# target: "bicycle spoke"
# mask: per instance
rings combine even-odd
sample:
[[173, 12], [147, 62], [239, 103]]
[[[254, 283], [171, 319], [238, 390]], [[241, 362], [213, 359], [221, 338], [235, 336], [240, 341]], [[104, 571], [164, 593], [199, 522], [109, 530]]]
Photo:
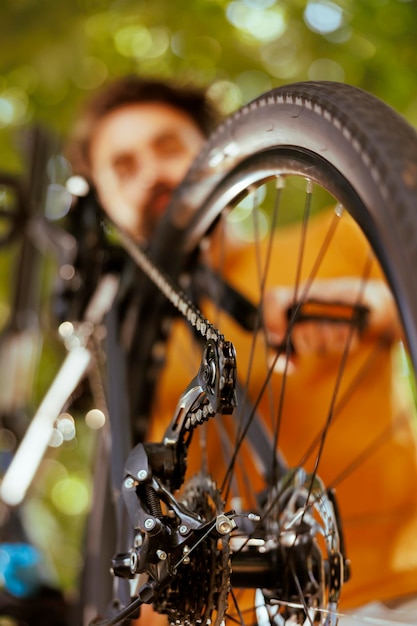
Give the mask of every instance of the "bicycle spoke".
[[[402, 571], [395, 586], [390, 584], [404, 563], [397, 546], [413, 545], [414, 518], [408, 516], [417, 503], [410, 486], [414, 473], [405, 415], [390, 386], [392, 338], [375, 338], [364, 323], [372, 319], [372, 281], [390, 284], [407, 326], [414, 299], [403, 260], [416, 258], [407, 244], [408, 256], [402, 250], [403, 213], [395, 208], [394, 180], [400, 180], [403, 151], [389, 156], [385, 152], [379, 164], [380, 144], [366, 98], [360, 110], [367, 123], [361, 123], [325, 84], [326, 101], [318, 86], [292, 91], [278, 90], [275, 103], [252, 104], [220, 130], [196, 163], [172, 217], [175, 234], [181, 222], [185, 234], [173, 245], [170, 230], [166, 239], [179, 259], [172, 274], [179, 273], [186, 300], [171, 282], [162, 282], [162, 291], [181, 314], [186, 303], [185, 324], [211, 319], [210, 337], [232, 342], [236, 350], [238, 383], [235, 390], [239, 401], [234, 414], [207, 414], [204, 427], [197, 420], [200, 396], [190, 408], [184, 436], [188, 468], [178, 462], [175, 436], [164, 440], [172, 465], [155, 496], [164, 495], [160, 537], [145, 571], [158, 577], [173, 562], [175, 574], [156, 605], [172, 622], [206, 626], [211, 622], [266, 626], [331, 626], [355, 623], [397, 623], [384, 616], [349, 613], [338, 609], [339, 597], [348, 607], [391, 595], [412, 592], [410, 578]], [[186, 351], [173, 332], [167, 363], [183, 375]], [[212, 381], [223, 368], [228, 356], [222, 354], [212, 367]], [[153, 541], [151, 534], [143, 531], [144, 555]], [[406, 216], [412, 221], [415, 202], [407, 201]], [[417, 155], [402, 128], [401, 135], [411, 154]], [[215, 398], [205, 381], [205, 393], [214, 406]], [[206, 357], [204, 342], [193, 342], [200, 352]], [[157, 475], [163, 462], [159, 457], [152, 470]], [[143, 490], [132, 473], [138, 498]], [[156, 283], [161, 283], [159, 271], [151, 270]], [[269, 114], [268, 133], [265, 129], [265, 112]], [[245, 118], [256, 121], [248, 130]], [[270, 344], [283, 335], [280, 346]], [[352, 577], [349, 581], [349, 558], [352, 562]], [[269, 297], [276, 310], [268, 310]], [[285, 144], [275, 143], [282, 134]]]

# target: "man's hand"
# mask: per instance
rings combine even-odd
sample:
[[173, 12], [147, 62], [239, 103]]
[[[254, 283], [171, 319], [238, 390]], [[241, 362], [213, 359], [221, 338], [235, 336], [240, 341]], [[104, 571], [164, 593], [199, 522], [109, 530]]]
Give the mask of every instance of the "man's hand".
[[[363, 330], [363, 337], [386, 341], [388, 345], [401, 337], [402, 331], [395, 304], [390, 291], [382, 280], [368, 280], [365, 285], [360, 278], [343, 278], [315, 280], [307, 289], [305, 284], [299, 285], [298, 298], [304, 301], [316, 301], [326, 304], [345, 304], [353, 307], [359, 305], [368, 309], [366, 325]], [[291, 342], [294, 349], [293, 363], [297, 362], [297, 356], [310, 355], [319, 355], [323, 356], [342, 352], [349, 340], [349, 349], [356, 349], [362, 336], [358, 328], [352, 332], [351, 324], [341, 322], [335, 323], [320, 319], [316, 321], [304, 321], [294, 324], [291, 330]], [[292, 305], [297, 304], [293, 287], [274, 287], [267, 291], [264, 303], [264, 321], [269, 342], [273, 347], [285, 344], [289, 322], [288, 313]]]

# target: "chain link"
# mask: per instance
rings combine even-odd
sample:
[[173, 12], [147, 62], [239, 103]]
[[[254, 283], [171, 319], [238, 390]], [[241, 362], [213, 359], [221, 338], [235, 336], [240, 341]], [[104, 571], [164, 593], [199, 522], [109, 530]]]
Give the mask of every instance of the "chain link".
[[199, 310], [189, 299], [179, 287], [174, 285], [170, 279], [155, 265], [143, 248], [139, 245], [128, 235], [116, 227], [112, 225], [112, 229], [116, 234], [124, 248], [129, 254], [145, 274], [160, 290], [163, 294], [199, 333], [203, 338], [217, 342], [222, 342], [224, 337], [203, 315]]

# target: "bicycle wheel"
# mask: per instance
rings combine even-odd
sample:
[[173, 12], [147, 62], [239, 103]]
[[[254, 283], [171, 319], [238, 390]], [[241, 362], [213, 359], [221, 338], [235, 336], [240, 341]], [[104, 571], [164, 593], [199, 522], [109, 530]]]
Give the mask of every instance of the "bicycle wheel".
[[[361, 604], [378, 602], [375, 615], [391, 624], [386, 602], [417, 591], [417, 475], [412, 374], [404, 369], [417, 355], [417, 299], [412, 268], [417, 266], [416, 230], [417, 140], [415, 132], [389, 107], [359, 89], [328, 82], [292, 84], [260, 97], [221, 124], [195, 162], [163, 222], [155, 248], [156, 257], [190, 293], [214, 325], [236, 346], [239, 405], [233, 416], [216, 416], [195, 429], [190, 449], [184, 499], [187, 505], [203, 516], [235, 509], [237, 526], [230, 536], [226, 561], [221, 549], [200, 547], [199, 555], [178, 573], [175, 584], [154, 603], [158, 612], [167, 613], [171, 622], [207, 623], [224, 619], [243, 624], [263, 623], [336, 624], [339, 612], [352, 611], [359, 617]], [[189, 338], [180, 320], [175, 320], [166, 356], [167, 364], [156, 397], [151, 438], [159, 441], [170, 401], [188, 382], [198, 363]], [[380, 328], [364, 305], [371, 286], [388, 284], [391, 289], [404, 334]], [[278, 347], [265, 325], [268, 302], [278, 302], [277, 286], [283, 286], [292, 306], [288, 309], [287, 330]], [[334, 285], [356, 286], [347, 308], [343, 292], [331, 299], [331, 311], [323, 306], [323, 285]], [[316, 332], [321, 325], [320, 344], [309, 344], [303, 333]], [[199, 602], [213, 609], [208, 620], [194, 596], [197, 578]]]

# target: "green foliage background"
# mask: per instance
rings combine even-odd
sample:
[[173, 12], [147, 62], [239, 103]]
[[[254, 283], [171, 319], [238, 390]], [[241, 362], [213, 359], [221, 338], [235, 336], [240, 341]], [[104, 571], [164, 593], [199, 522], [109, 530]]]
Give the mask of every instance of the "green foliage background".
[[[91, 91], [110, 78], [130, 72], [169, 76], [204, 84], [216, 83], [213, 91], [224, 103], [227, 112], [270, 87], [305, 79], [334, 79], [361, 86], [393, 105], [413, 123], [417, 124], [417, 112], [415, 35], [417, 24], [416, 0], [321, 0], [317, 2], [302, 0], [128, 0], [62, 0], [2, 0], [0, 11], [0, 99], [0, 127], [3, 131], [0, 143], [0, 168], [16, 169], [19, 165], [13, 139], [15, 127], [39, 121], [61, 133], [67, 130], [79, 102]], [[339, 7], [341, 18], [339, 26], [330, 32], [315, 32], [306, 20], [307, 5], [319, 5], [331, 11]], [[11, 119], [4, 100], [12, 102], [15, 109]]]
[[[60, 137], [65, 137], [81, 102], [95, 89], [114, 77], [132, 72], [168, 77], [210, 86], [210, 93], [226, 114], [268, 89], [285, 83], [311, 79], [342, 81], [362, 87], [390, 104], [417, 127], [417, 56], [416, 52], [417, 0], [25, 0], [2, 0], [0, 7], [0, 172], [24, 173], [26, 163], [21, 131], [39, 123]], [[92, 436], [80, 425], [78, 439], [47, 459], [38, 477], [26, 510], [32, 524], [37, 524], [40, 530], [36, 538], [48, 553], [52, 574], [66, 588], [71, 589], [80, 560], [79, 542], [82, 524], [82, 511], [69, 505], [71, 499], [78, 503], [83, 486], [90, 483], [85, 460], [92, 447]], [[6, 319], [13, 282], [13, 260], [17, 250], [13, 247], [0, 254], [0, 324]], [[41, 396], [56, 366], [55, 352], [47, 344], [42, 353], [35, 397]], [[67, 489], [65, 498], [56, 497], [57, 487], [63, 480]]]

